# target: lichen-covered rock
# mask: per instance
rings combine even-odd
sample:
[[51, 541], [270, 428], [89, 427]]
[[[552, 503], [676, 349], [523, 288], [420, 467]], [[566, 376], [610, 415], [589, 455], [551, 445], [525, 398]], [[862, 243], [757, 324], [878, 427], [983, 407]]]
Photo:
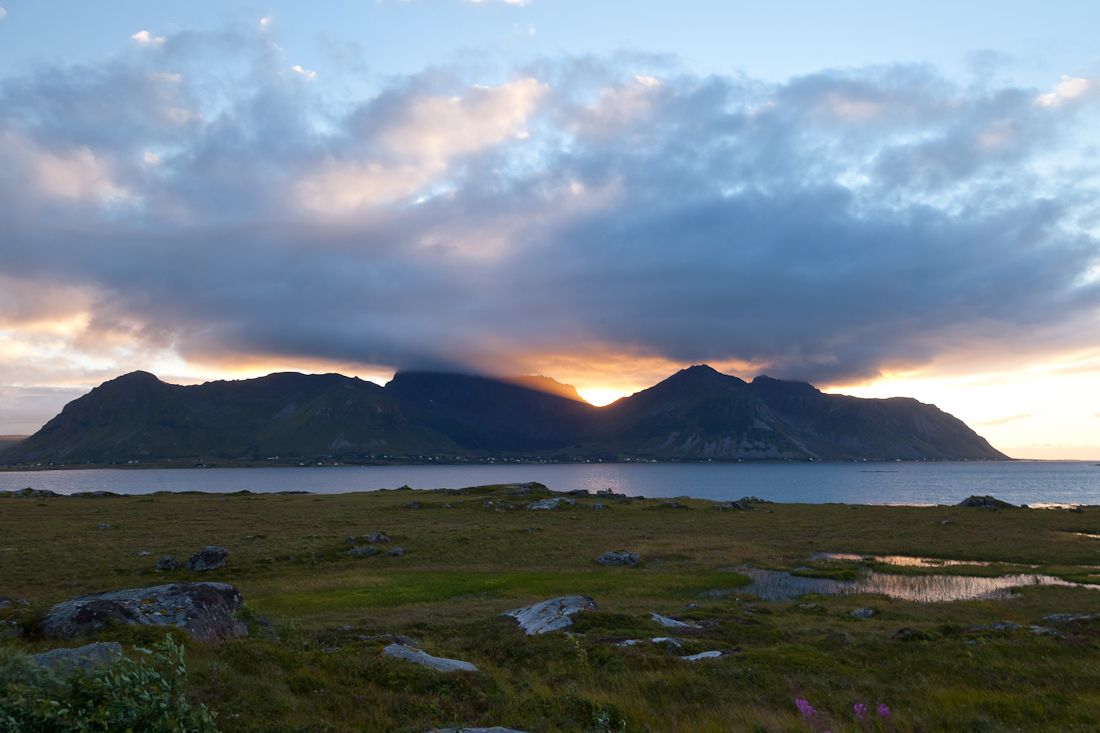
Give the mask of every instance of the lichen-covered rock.
[[121, 658], [122, 654], [122, 646], [116, 642], [98, 642], [77, 648], [62, 648], [28, 656], [28, 660], [37, 665], [63, 670], [74, 668], [86, 670], [108, 665]]
[[[243, 602], [240, 594], [234, 586], [222, 583], [201, 582], [197, 583], [179, 583], [150, 587], [96, 593], [76, 597], [52, 606], [42, 623], [42, 631], [49, 637], [66, 639], [103, 632], [109, 620], [124, 625], [177, 626], [199, 642], [214, 642], [248, 635], [248, 624], [237, 618]], [[260, 625], [266, 627], [271, 626], [261, 616]]]
[[589, 610], [598, 611], [599, 609], [594, 599], [586, 596], [566, 596], [552, 599], [501, 614], [513, 618], [527, 635], [540, 634], [568, 627], [573, 623], [572, 616], [579, 612]]
[[389, 550], [385, 553], [388, 556], [396, 557], [401, 556], [405, 553], [401, 547], [396, 547]]
[[224, 567], [229, 553], [227, 549], [215, 546], [207, 546], [201, 551], [189, 558], [186, 564], [186, 569], [196, 571], [207, 571]]
[[378, 554], [378, 550], [373, 547], [369, 547], [361, 548], [356, 546], [344, 553], [355, 556], [368, 556]]
[[466, 671], [477, 672], [476, 666], [468, 662], [433, 656], [419, 649], [415, 649], [399, 644], [391, 644], [383, 648], [383, 655], [402, 659], [419, 664], [444, 671]]
[[651, 619], [666, 627], [677, 628], [698, 628], [696, 625], [678, 620], [655, 613], [651, 613]]
[[596, 562], [603, 565], [622, 566], [632, 567], [637, 565], [641, 557], [637, 553], [623, 552], [614, 552], [608, 551], [597, 558]]

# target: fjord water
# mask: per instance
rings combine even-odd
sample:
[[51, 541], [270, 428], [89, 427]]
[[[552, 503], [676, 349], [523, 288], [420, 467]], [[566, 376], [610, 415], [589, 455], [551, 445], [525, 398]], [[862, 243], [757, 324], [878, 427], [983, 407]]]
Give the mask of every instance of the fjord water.
[[415, 489], [456, 488], [490, 484], [537, 481], [556, 491], [609, 489], [632, 496], [663, 497], [685, 496], [715, 500], [733, 500], [749, 495], [780, 503], [953, 504], [971, 495], [991, 495], [1014, 504], [1100, 504], [1100, 466], [1093, 462], [861, 462], [821, 462], [649, 464], [624, 463], [330, 467], [313, 466], [289, 468], [62, 470], [0, 472], [0, 490], [47, 489], [63, 494], [102, 490], [125, 494], [146, 494], [158, 491], [250, 492], [305, 491], [321, 494], [392, 489], [407, 485]]

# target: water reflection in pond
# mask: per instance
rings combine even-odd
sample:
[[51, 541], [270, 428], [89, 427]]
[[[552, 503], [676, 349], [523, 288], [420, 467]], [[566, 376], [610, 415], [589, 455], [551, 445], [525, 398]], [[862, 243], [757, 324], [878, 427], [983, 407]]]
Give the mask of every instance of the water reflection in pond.
[[814, 553], [811, 559], [816, 560], [851, 561], [856, 562], [867, 560], [872, 560], [876, 562], [903, 567], [911, 567], [926, 568], [952, 566], [989, 566], [991, 562], [979, 561], [961, 561], [919, 557], [889, 555], [885, 556], [876, 556], [845, 553]]
[[1082, 587], [1100, 590], [1100, 586], [1070, 582], [1053, 576], [1038, 574], [1014, 574], [996, 578], [928, 575], [924, 576], [905, 576], [866, 571], [856, 581], [846, 581], [792, 576], [788, 572], [739, 567], [735, 571], [750, 578], [753, 584], [739, 588], [740, 592], [750, 593], [766, 601], [792, 600], [805, 593], [814, 593], [840, 596], [866, 593], [887, 595], [891, 598], [925, 603], [983, 599], [1004, 599], [1012, 597], [1011, 588], [1037, 585]]

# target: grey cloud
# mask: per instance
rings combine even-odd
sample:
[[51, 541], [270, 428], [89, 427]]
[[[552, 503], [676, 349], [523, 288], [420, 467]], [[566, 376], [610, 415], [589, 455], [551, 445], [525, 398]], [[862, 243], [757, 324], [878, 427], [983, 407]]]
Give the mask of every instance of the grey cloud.
[[[425, 96], [470, 97], [470, 79], [444, 68], [399, 81], [349, 111], [330, 107], [319, 89], [283, 72], [263, 45], [244, 37], [179, 34], [154, 51], [132, 54], [99, 67], [47, 69], [0, 85], [0, 134], [18, 135], [61, 160], [87, 149], [128, 195], [119, 200], [51, 196], [35, 188], [33, 160], [0, 173], [0, 276], [75, 286], [96, 293], [88, 337], [122, 330], [153, 348], [172, 346], [190, 358], [242, 355], [319, 358], [403, 367], [507, 369], [536, 353], [568, 353], [593, 343], [688, 363], [736, 359], [770, 363], [769, 374], [823, 382], [872, 376], [885, 367], [916, 366], [976, 339], [1039, 341], [1045, 331], [1095, 314], [1100, 291], [1080, 279], [1097, 261], [1097, 242], [1072, 228], [1074, 219], [1095, 212], [1075, 180], [1037, 169], [1047, 156], [1067, 153], [1064, 133], [1083, 123], [1078, 109], [1040, 109], [1033, 89], [960, 90], [925, 66], [819, 73], [774, 86], [742, 78], [671, 75], [655, 87], [633, 79], [638, 66], [591, 59], [540, 62], [531, 71], [550, 86], [526, 123], [531, 137], [463, 147], [413, 195], [342, 213], [305, 211], [295, 199], [296, 184], [326, 165], [397, 166], [408, 162], [386, 145], [385, 131], [407, 123], [410, 106]], [[144, 150], [161, 156], [157, 165], [142, 163]]]

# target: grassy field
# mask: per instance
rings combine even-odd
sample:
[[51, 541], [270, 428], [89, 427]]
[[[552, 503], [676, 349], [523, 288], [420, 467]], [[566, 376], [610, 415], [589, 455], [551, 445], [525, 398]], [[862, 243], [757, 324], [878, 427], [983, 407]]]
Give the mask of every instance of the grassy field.
[[[237, 585], [250, 608], [266, 615], [280, 632], [281, 642], [260, 639], [187, 646], [191, 699], [215, 708], [222, 731], [424, 731], [437, 727], [501, 725], [527, 731], [813, 731], [1095, 731], [1100, 727], [1100, 624], [1060, 628], [1063, 637], [1036, 635], [1028, 628], [1052, 613], [1094, 613], [1100, 610], [1100, 589], [1028, 586], [1012, 599], [921, 604], [872, 595], [762, 602], [740, 589], [747, 580], [731, 569], [745, 565], [823, 577], [850, 578], [858, 563], [808, 561], [812, 552], [921, 556], [996, 564], [956, 565], [936, 570], [868, 564], [880, 573], [994, 576], [1023, 570], [1100, 583], [1100, 539], [1100, 510], [1007, 510], [829, 505], [757, 505], [754, 511], [716, 511], [711, 502], [675, 498], [676, 509], [652, 499], [621, 503], [601, 497], [580, 498], [576, 507], [530, 512], [523, 505], [548, 493], [512, 497], [502, 486], [448, 492], [387, 491], [339, 495], [166, 495], [95, 499], [0, 499], [0, 595], [31, 600], [34, 608], [0, 610], [0, 616], [22, 615], [29, 633], [1, 642], [6, 650], [34, 652], [59, 645], [36, 636], [34, 619], [52, 604], [82, 593], [191, 580], [214, 580]], [[601, 610], [579, 616], [572, 635], [525, 636], [500, 613], [553, 596], [592, 595]], [[356, 638], [386, 634], [409, 635], [431, 654], [473, 662], [478, 673], [443, 673], [379, 655], [385, 641]], [[228, 567], [204, 573], [154, 571], [156, 558], [169, 553], [181, 561], [208, 544], [230, 549]], [[344, 538], [384, 531], [404, 556], [348, 557]], [[639, 552], [643, 562], [636, 568], [601, 567], [594, 559], [609, 549]], [[113, 629], [101, 638], [148, 645], [164, 631]], [[852, 710], [856, 702], [890, 707], [891, 717], [859, 724]], [[651, 611], [694, 621], [703, 628], [684, 632], [657, 625]], [[682, 647], [648, 643], [619, 648], [614, 641], [673, 635]], [[689, 663], [679, 657], [711, 649], [728, 652], [720, 658]], [[1015, 631], [968, 630], [1002, 620], [1023, 625]], [[820, 713], [806, 721], [794, 703], [800, 694]], [[871, 619], [854, 619], [849, 612], [867, 606], [878, 611]], [[704, 596], [713, 589], [735, 589], [717, 601]], [[912, 629], [905, 642], [890, 636], [901, 628]]]

